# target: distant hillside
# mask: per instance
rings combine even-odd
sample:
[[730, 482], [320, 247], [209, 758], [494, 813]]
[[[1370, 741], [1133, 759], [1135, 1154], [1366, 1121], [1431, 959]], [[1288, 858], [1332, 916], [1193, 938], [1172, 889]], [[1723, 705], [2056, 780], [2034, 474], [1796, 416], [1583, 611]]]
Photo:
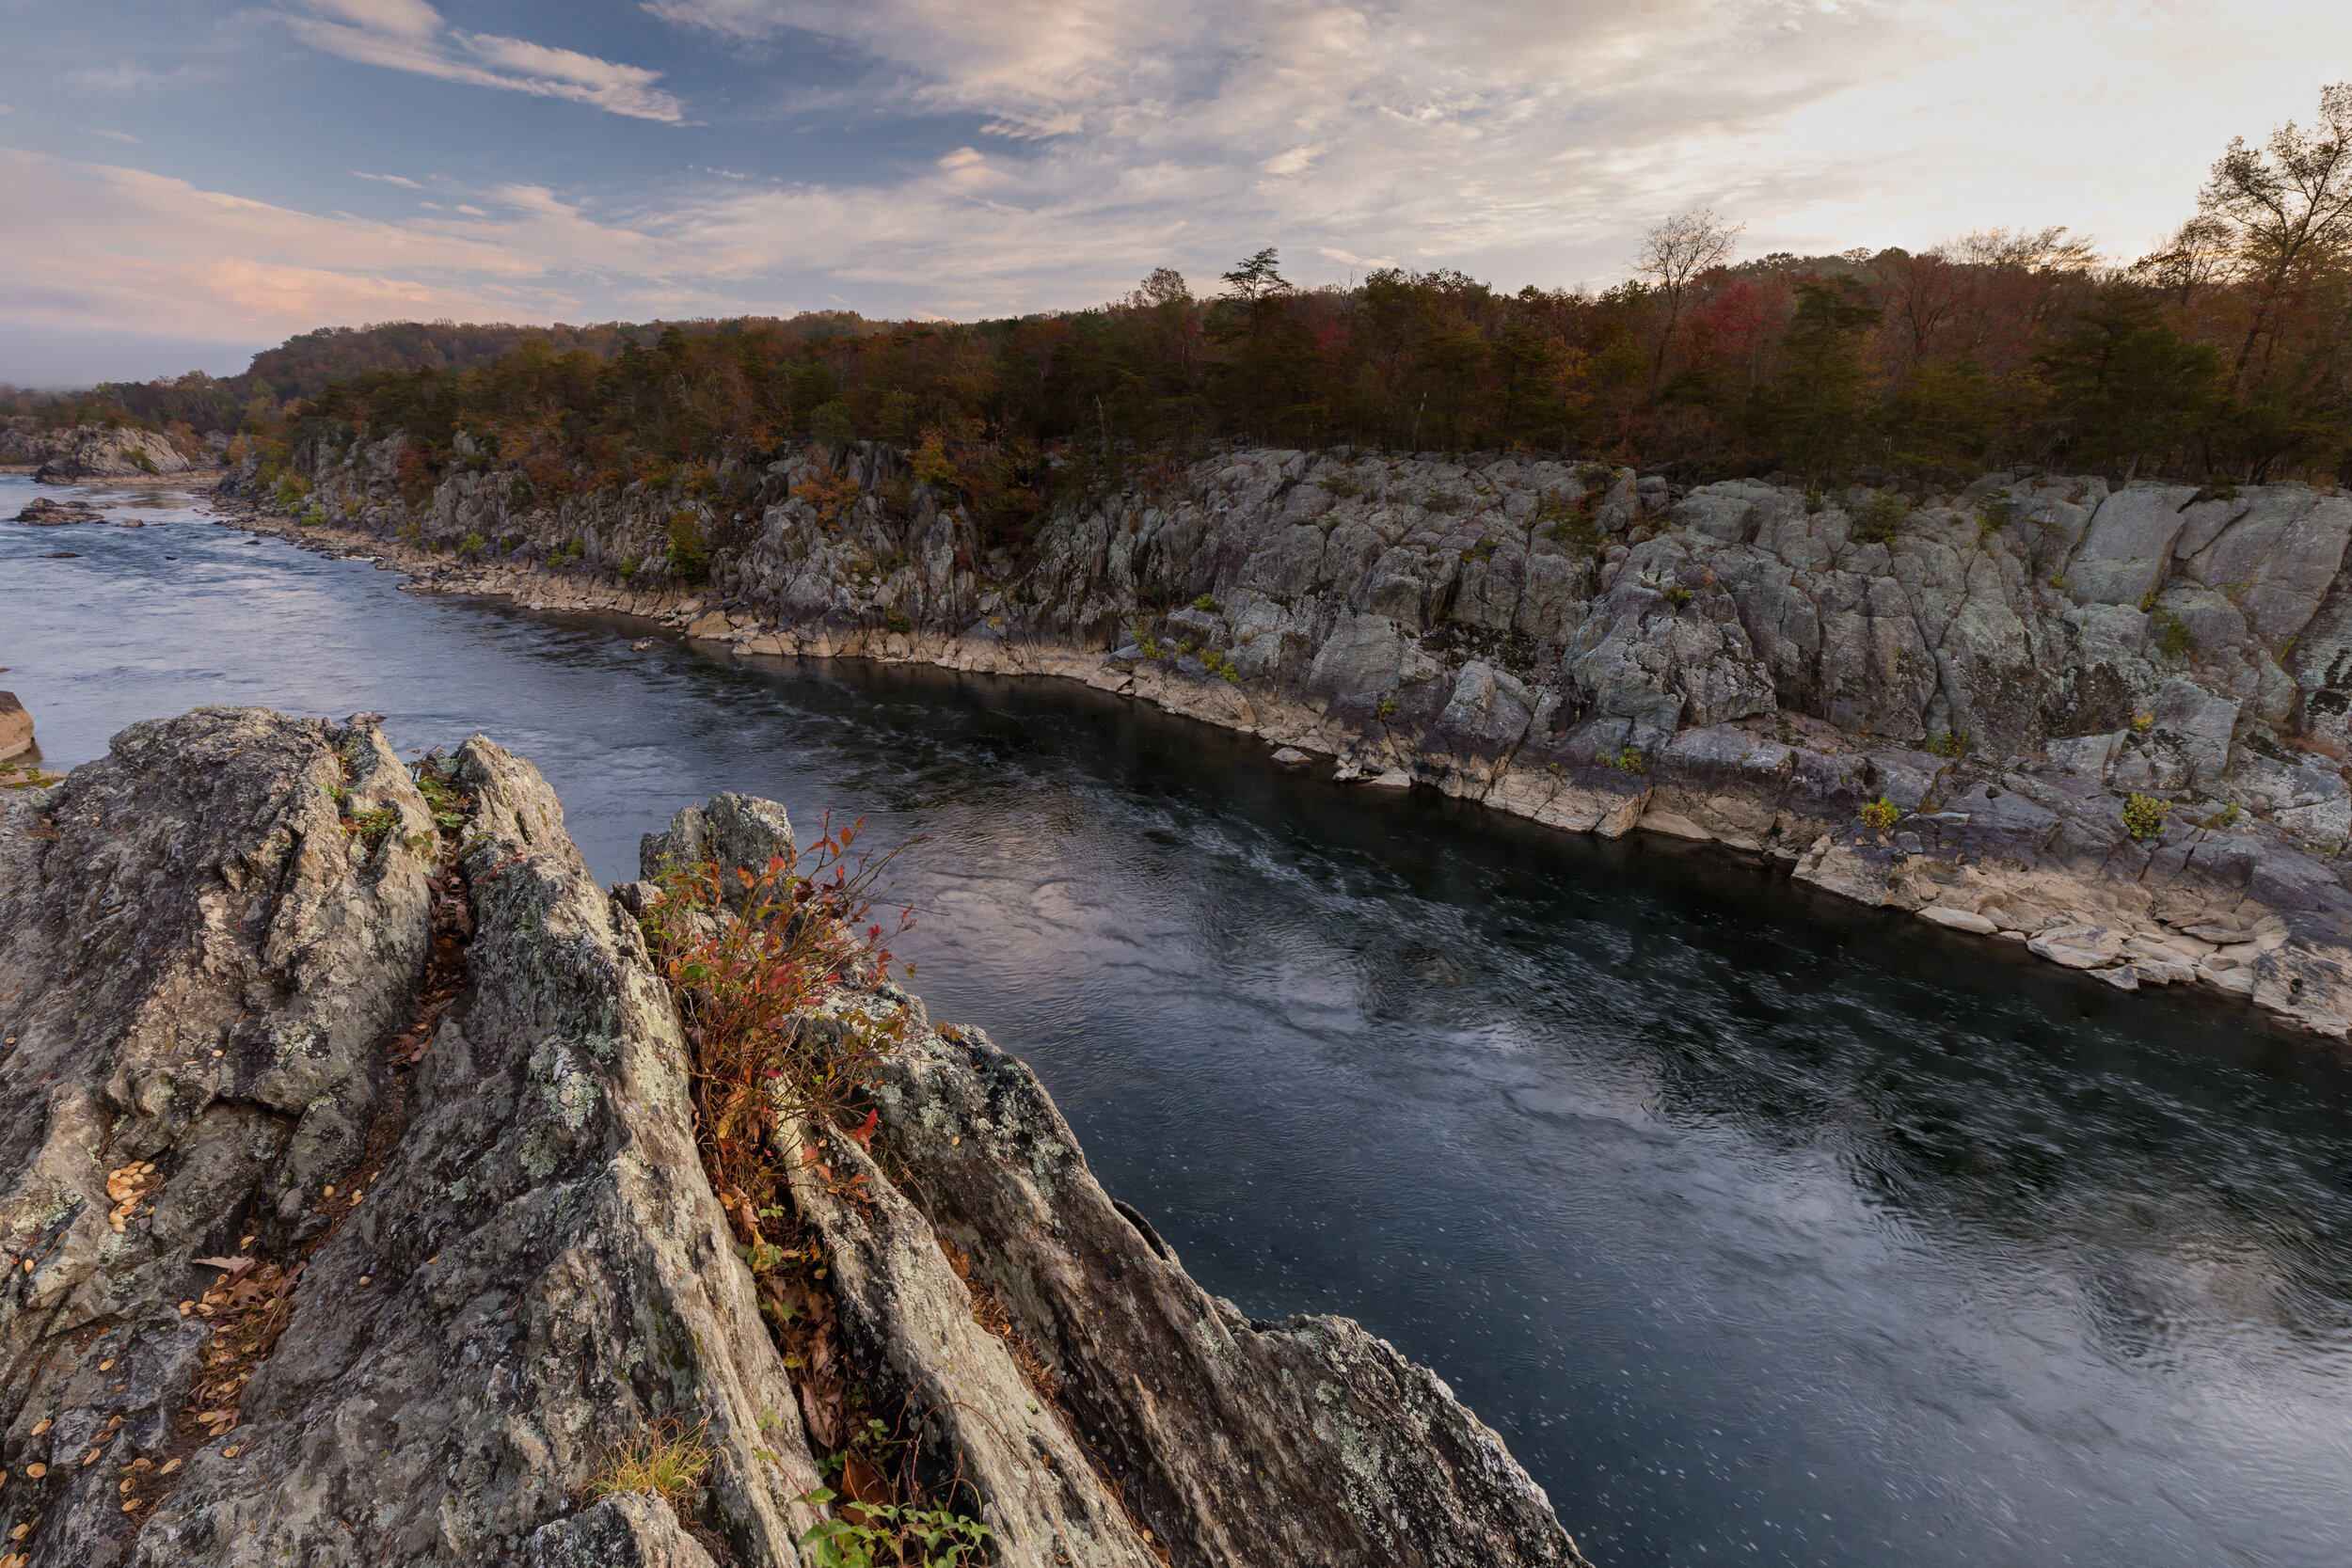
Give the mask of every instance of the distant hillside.
[[108, 382], [81, 392], [34, 392], [0, 386], [0, 416], [28, 417], [41, 424], [110, 423], [166, 429], [182, 424], [198, 433], [269, 423], [288, 400], [315, 398], [329, 386], [373, 372], [462, 372], [499, 358], [530, 341], [545, 341], [555, 355], [582, 350], [601, 359], [616, 356], [628, 343], [649, 348], [672, 328], [691, 336], [730, 335], [784, 325], [810, 341], [882, 330], [850, 311], [823, 311], [799, 315], [787, 322], [767, 318], [538, 326], [499, 323], [406, 322], [316, 328], [257, 355], [244, 373], [222, 379], [199, 371], [143, 383]]

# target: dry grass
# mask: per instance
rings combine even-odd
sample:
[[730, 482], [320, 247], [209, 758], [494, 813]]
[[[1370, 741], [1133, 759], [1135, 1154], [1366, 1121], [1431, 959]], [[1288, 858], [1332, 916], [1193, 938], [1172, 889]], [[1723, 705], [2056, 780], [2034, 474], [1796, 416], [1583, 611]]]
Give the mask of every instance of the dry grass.
[[714, 1456], [706, 1440], [707, 1418], [691, 1430], [676, 1419], [665, 1418], [655, 1421], [634, 1436], [615, 1446], [586, 1490], [590, 1497], [600, 1497], [622, 1493], [637, 1493], [660, 1497], [681, 1514], [711, 1467]]

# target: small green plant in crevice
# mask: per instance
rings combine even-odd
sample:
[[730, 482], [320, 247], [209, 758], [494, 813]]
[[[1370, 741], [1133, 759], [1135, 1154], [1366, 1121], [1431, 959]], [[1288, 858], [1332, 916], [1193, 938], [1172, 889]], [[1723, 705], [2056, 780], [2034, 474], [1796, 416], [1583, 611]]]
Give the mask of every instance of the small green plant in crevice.
[[2131, 722], [2132, 730], [2138, 733], [2144, 733], [2152, 729], [2154, 722], [2153, 715], [2150, 713], [2136, 714]]
[[1850, 535], [1856, 542], [1870, 544], [1886, 544], [1893, 540], [1909, 512], [1909, 505], [1898, 492], [1875, 490], [1857, 511]]
[[2221, 809], [2201, 819], [2198, 824], [2201, 828], [2213, 831], [2226, 830], [2235, 824], [2242, 814], [2240, 805], [2234, 800], [2229, 802]]
[[619, 576], [625, 579], [632, 578], [642, 565], [642, 556], [632, 555], [622, 560], [618, 564], [616, 569]]
[[1192, 601], [1192, 607], [1195, 610], [1213, 613], [1217, 610], [1217, 604], [1213, 594], [1204, 592]]
[[471, 801], [460, 789], [434, 768], [420, 766], [411, 768], [411, 773], [437, 828], [444, 832], [453, 832], [464, 826]]
[[2048, 580], [2048, 584], [2052, 589], [2063, 592], [2071, 589], [2071, 582], [2062, 574], [2053, 574]]
[[1597, 759], [1603, 764], [1627, 772], [1640, 774], [1645, 772], [1646, 759], [1641, 746], [1629, 742], [1617, 750], [1600, 753]]
[[[819, 1523], [798, 1538], [798, 1545], [816, 1545], [818, 1568], [957, 1568], [987, 1562], [986, 1544], [993, 1532], [978, 1520], [943, 1508], [923, 1509], [893, 1503], [846, 1503], [836, 1517]], [[814, 1509], [839, 1500], [831, 1489], [819, 1486], [794, 1499]]]
[[1995, 490], [1978, 499], [1976, 509], [1980, 539], [1987, 539], [2014, 521], [2021, 509], [2006, 490]]
[[1857, 815], [1866, 825], [1878, 832], [1884, 832], [1892, 830], [1899, 820], [1900, 809], [1883, 794], [1877, 800], [1861, 807]]
[[1688, 606], [1692, 596], [1692, 590], [1686, 586], [1677, 583], [1666, 586], [1661, 592], [1664, 598], [1677, 610]]
[[1963, 730], [1942, 732], [1931, 737], [1926, 743], [1926, 749], [1930, 753], [1942, 757], [1956, 758], [1965, 754], [1969, 748], [1970, 732]]
[[2143, 842], [2160, 837], [2170, 808], [2169, 803], [2135, 791], [2128, 798], [2122, 810], [2122, 821], [2126, 831], [2133, 839]]
[[1463, 552], [1463, 560], [1484, 562], [1490, 561], [1496, 553], [1497, 542], [1491, 538], [1484, 538], [1475, 543]]
[[457, 552], [461, 555], [472, 555], [481, 553], [488, 547], [488, 541], [479, 531], [469, 531], [462, 538], [457, 546]]
[[1807, 515], [1818, 515], [1824, 508], [1826, 499], [1822, 485], [1817, 481], [1809, 481], [1803, 489], [1803, 511]]
[[1378, 719], [1385, 722], [1394, 718], [1399, 710], [1397, 702], [1392, 698], [1384, 698], [1377, 705], [1375, 712]]
[[710, 1469], [714, 1458], [706, 1439], [707, 1420], [690, 1430], [673, 1417], [657, 1419], [634, 1436], [615, 1445], [585, 1490], [594, 1498], [631, 1492], [659, 1497], [681, 1513]]
[[1603, 536], [1597, 518], [1597, 508], [1607, 490], [1607, 480], [1586, 473], [1583, 492], [1571, 499], [1557, 489], [1545, 490], [1537, 502], [1531, 524], [1535, 531], [1581, 555], [1591, 556], [1599, 550]]
[[886, 632], [904, 636], [912, 632], [911, 619], [900, 610], [894, 608], [884, 611], [883, 622]]
[[584, 543], [577, 535], [561, 543], [549, 553], [548, 563], [557, 567], [576, 562], [584, 558], [585, 552]]
[[2186, 655], [2194, 645], [2194, 633], [2188, 623], [2175, 611], [2159, 608], [2153, 610], [2151, 615], [2151, 639], [2159, 653], [2169, 657], [2177, 658]]
[[359, 839], [370, 853], [373, 853], [397, 824], [397, 812], [389, 805], [352, 815], [345, 818], [342, 825], [348, 836]]
[[681, 583], [699, 584], [708, 580], [710, 566], [707, 546], [695, 514], [687, 508], [673, 513], [668, 528], [665, 559], [671, 576]]

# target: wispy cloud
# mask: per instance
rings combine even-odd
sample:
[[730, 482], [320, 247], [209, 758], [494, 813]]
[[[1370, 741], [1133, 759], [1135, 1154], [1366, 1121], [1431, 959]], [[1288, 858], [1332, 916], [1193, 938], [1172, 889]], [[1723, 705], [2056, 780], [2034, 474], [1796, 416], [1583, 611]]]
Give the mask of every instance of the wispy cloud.
[[131, 145], [144, 145], [140, 138], [128, 133], [107, 129], [91, 129], [88, 134], [101, 137]]
[[[1994, 222], [2072, 222], [2127, 249], [2189, 203], [2201, 170], [2226, 139], [2305, 109], [2324, 70], [2319, 40], [2352, 46], [2352, 18], [2314, 0], [2224, 5], [2218, 0], [1651, 0], [1637, 6], [1550, 0], [640, 0], [649, 13], [735, 48], [786, 54], [817, 40], [865, 63], [859, 89], [876, 113], [977, 117], [1003, 155], [909, 175], [909, 190], [987, 182], [989, 199], [1030, 214], [1036, 268], [1068, 277], [1057, 259], [1094, 253], [1096, 236], [1156, 229], [1164, 258], [1237, 253], [1270, 240], [1316, 253], [1485, 267], [1516, 281], [1563, 282], [1619, 274], [1639, 230], [1665, 212], [1705, 203], [1749, 218], [1752, 244], [1802, 250], [1933, 240]], [[937, 247], [884, 268], [919, 274]], [[2279, 67], [2287, 56], [2314, 61], [2289, 82]]]
[[355, 177], [368, 181], [384, 182], [410, 189], [420, 189], [423, 188], [417, 181], [401, 176], [353, 170], [349, 172]]
[[284, 20], [298, 39], [317, 50], [357, 62], [452, 81], [576, 102], [619, 115], [668, 123], [683, 119], [683, 107], [674, 95], [656, 87], [663, 72], [521, 40], [449, 28], [438, 12], [423, 0], [309, 0], [310, 14], [285, 13]]

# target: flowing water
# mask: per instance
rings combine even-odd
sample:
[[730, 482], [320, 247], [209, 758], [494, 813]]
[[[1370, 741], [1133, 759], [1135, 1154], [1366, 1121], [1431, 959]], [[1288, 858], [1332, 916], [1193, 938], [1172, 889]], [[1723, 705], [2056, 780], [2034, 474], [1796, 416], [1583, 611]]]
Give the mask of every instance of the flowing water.
[[[816, 661], [733, 664], [628, 625], [400, 594], [397, 576], [218, 527], [181, 496], [87, 493], [148, 528], [0, 529], [0, 680], [26, 702], [52, 767], [91, 758], [122, 723], [215, 702], [334, 716], [373, 708], [404, 752], [488, 732], [544, 769], [599, 876], [634, 876], [635, 842], [681, 802], [733, 788], [783, 800], [798, 821], [867, 815], [880, 843], [930, 834], [899, 862], [898, 885], [922, 920], [907, 942], [933, 1019], [978, 1022], [1043, 1075], [1108, 1189], [1142, 1208], [1197, 1276], [1255, 1316], [1342, 1311], [1437, 1369], [1528, 1465], [1596, 1562], [2311, 1564], [2352, 1561], [2352, 1067], [2344, 1053], [2190, 994], [2120, 995], [2002, 946], [1837, 903], [1722, 853], [1642, 838], [1602, 845], [1426, 796], [1377, 798], [1274, 768], [1264, 746], [1070, 685]], [[37, 492], [0, 478], [0, 518]]]

